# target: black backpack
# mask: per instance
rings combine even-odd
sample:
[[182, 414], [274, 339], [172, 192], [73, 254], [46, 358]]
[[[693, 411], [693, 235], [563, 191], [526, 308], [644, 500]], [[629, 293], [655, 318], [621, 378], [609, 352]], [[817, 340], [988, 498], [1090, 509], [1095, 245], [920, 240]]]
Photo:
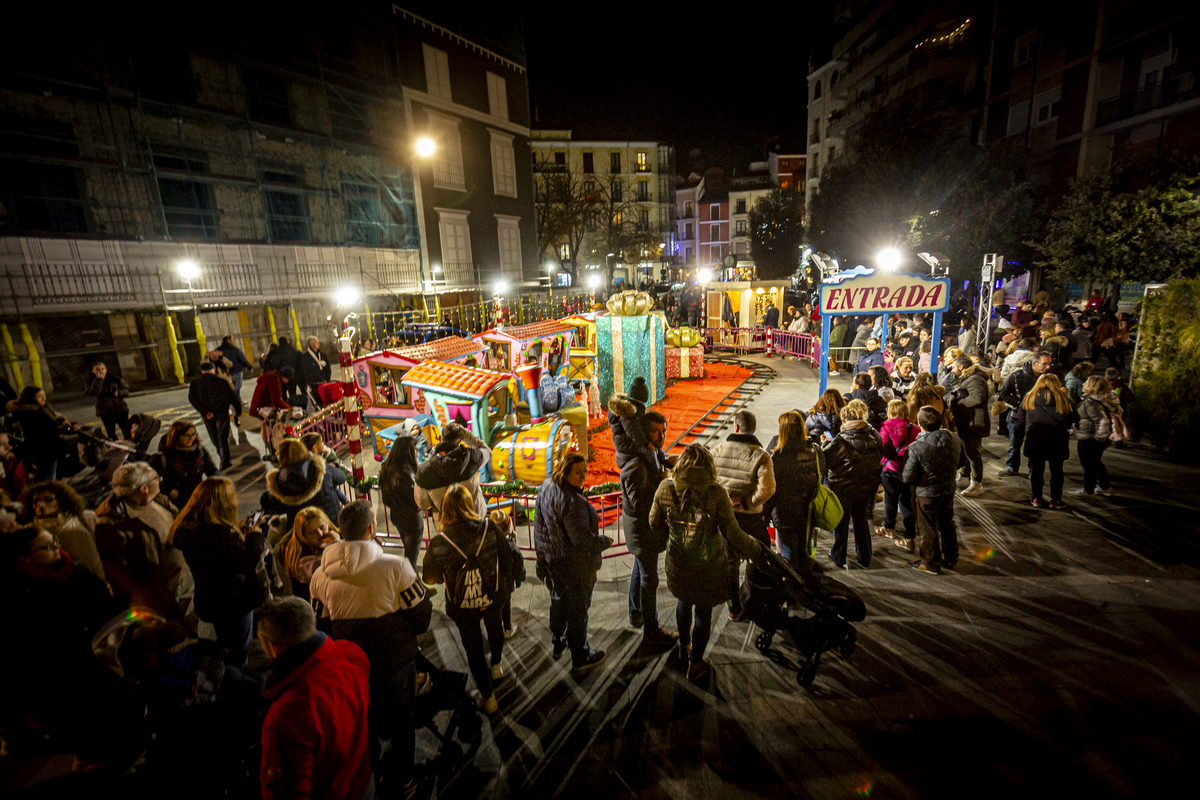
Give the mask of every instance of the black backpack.
[[496, 551], [496, 561], [490, 573], [479, 558], [483, 544], [492, 529], [491, 523], [487, 523], [474, 553], [468, 553], [459, 548], [445, 533], [439, 534], [464, 558], [464, 563], [454, 577], [452, 587], [448, 586], [451, 597], [459, 609], [484, 611], [500, 598], [502, 571], [500, 563], [500, 547]]

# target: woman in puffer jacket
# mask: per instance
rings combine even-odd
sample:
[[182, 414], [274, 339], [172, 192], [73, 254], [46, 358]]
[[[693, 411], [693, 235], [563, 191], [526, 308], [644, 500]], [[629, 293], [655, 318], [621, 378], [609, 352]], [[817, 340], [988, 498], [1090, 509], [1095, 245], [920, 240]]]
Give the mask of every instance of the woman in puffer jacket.
[[260, 508], [269, 515], [286, 515], [286, 527], [291, 528], [296, 515], [301, 509], [314, 506], [321, 508], [329, 519], [337, 519], [343, 504], [343, 498], [338, 488], [339, 484], [345, 483], [345, 475], [336, 467], [330, 465], [321, 457], [311, 455], [298, 439], [288, 438], [280, 442], [277, 449], [280, 467], [269, 471], [266, 478], [267, 490], [262, 493], [260, 500]]
[[806, 425], [809, 437], [814, 442], [824, 443], [833, 439], [839, 432], [841, 427], [840, 410], [846, 405], [846, 401], [840, 392], [833, 388], [825, 390], [807, 416]]
[[889, 418], [880, 429], [882, 448], [882, 470], [881, 479], [884, 490], [884, 526], [875, 528], [875, 533], [890, 539], [896, 538], [895, 522], [898, 510], [904, 526], [904, 539], [910, 540], [916, 537], [916, 520], [912, 507], [909, 487], [901, 479], [907, 447], [915, 440], [921, 429], [908, 420], [908, 405], [902, 400], [892, 400], [888, 406]]
[[1113, 419], [1121, 420], [1121, 407], [1108, 382], [1103, 376], [1092, 376], [1087, 379], [1082, 388], [1082, 398], [1078, 405], [1079, 421], [1077, 427], [1077, 452], [1084, 474], [1084, 487], [1072, 491], [1072, 494], [1089, 496], [1093, 493], [1110, 496], [1112, 491], [1107, 469], [1101, 460], [1108, 445], [1113, 429]]
[[829, 553], [830, 560], [839, 568], [848, 569], [847, 550], [849, 527], [853, 520], [857, 560], [863, 568], [869, 567], [872, 557], [871, 531], [869, 525], [869, 510], [880, 481], [880, 466], [882, 459], [882, 443], [879, 435], [867, 422], [869, 412], [865, 403], [856, 399], [841, 410], [842, 430], [824, 449], [827, 468], [827, 485], [837, 496], [845, 513], [836, 530], [834, 543]]
[[764, 514], [769, 513], [774, 525], [781, 555], [797, 568], [810, 569], [811, 562], [808, 545], [810, 528], [809, 508], [823, 477], [823, 460], [820, 447], [810, 442], [806, 436], [805, 415], [797, 409], [783, 413], [779, 418], [779, 436], [767, 447], [771, 454], [776, 484], [787, 489], [773, 494], [764, 507]]
[[763, 554], [763, 546], [739, 527], [727, 492], [717, 481], [715, 463], [711, 454], [703, 445], [693, 443], [680, 455], [671, 479], [663, 481], [656, 492], [650, 515], [650, 526], [668, 540], [665, 563], [668, 587], [678, 601], [676, 615], [679, 634], [679, 654], [688, 664], [687, 678], [692, 681], [701, 680], [710, 670], [709, 661], [703, 657], [710, 637], [712, 608], [729, 601], [729, 564], [725, 555], [724, 542], [742, 559], [753, 560]]
[[194, 491], [206, 477], [217, 476], [219, 472], [208, 450], [200, 442], [195, 424], [181, 420], [173, 423], [162, 440], [160, 452], [151, 457], [150, 464], [161, 478], [160, 490], [177, 506], [181, 507], [187, 503]]

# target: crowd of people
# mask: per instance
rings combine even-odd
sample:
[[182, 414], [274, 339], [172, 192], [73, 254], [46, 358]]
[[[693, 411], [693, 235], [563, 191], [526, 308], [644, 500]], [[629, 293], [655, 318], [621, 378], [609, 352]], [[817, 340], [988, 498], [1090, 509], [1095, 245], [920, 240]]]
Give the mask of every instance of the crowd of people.
[[[416, 441], [401, 435], [380, 469], [380, 496], [404, 549], [394, 554], [378, 544], [372, 503], [348, 498], [346, 473], [316, 433], [298, 440], [262, 430], [271, 461], [257, 512], [240, 513], [235, 484], [221, 473], [230, 466], [231, 414], [241, 416], [241, 377], [252, 365], [228, 338], [205, 359], [189, 394], [218, 456], [214, 459], [190, 421], [172, 423], [152, 454], [157, 422], [127, 409], [127, 385], [98, 363], [86, 381], [106, 436], [126, 439], [119, 465], [98, 463], [86, 443], [101, 436], [57, 415], [42, 390], [30, 386], [5, 406], [14, 430], [0, 433], [6, 608], [40, 610], [16, 616], [13, 639], [23, 657], [5, 661], [9, 686], [28, 673], [57, 686], [69, 684], [116, 619], [142, 626], [114, 646], [123, 678], [137, 685], [161, 713], [178, 712], [198, 697], [243, 708], [262, 689], [260, 786], [264, 797], [372, 797], [378, 781], [403, 798], [420, 785], [414, 765], [416, 697], [430, 691], [438, 671], [421, 653], [418, 638], [432, 625], [432, 596], [444, 591], [445, 617], [458, 631], [478, 709], [496, 715], [505, 644], [517, 631], [511, 609], [513, 592], [528, 578], [509, 512], [489, 505], [478, 476], [492, 451], [465, 427], [450, 423], [427, 459], [418, 463]], [[996, 431], [1010, 442], [1003, 477], [1017, 476], [1026, 458], [1033, 507], [1063, 509], [1064, 471], [1072, 437], [1084, 474], [1080, 496], [1113, 492], [1103, 455], [1127, 436], [1123, 412], [1132, 398], [1121, 372], [1129, 320], [1082, 315], [1078, 320], [1024, 304], [990, 343], [978, 342], [969, 317], [935, 369], [926, 358], [933, 346], [924, 319], [896, 317], [884, 332], [878, 319], [854, 319], [852, 391], [827, 390], [808, 411], [793, 409], [778, 417], [778, 435], [763, 447], [752, 411], [738, 411], [727, 439], [711, 449], [693, 443], [675, 458], [664, 453], [668, 420], [650, 408], [644, 379], [610, 400], [607, 411], [620, 478], [622, 534], [632, 556], [627, 617], [647, 646], [674, 649], [690, 681], [700, 681], [713, 670], [707, 656], [715, 610], [743, 619], [742, 568], [774, 548], [799, 570], [848, 569], [852, 562], [870, 568], [879, 538], [911, 554], [910, 567], [927, 575], [955, 569], [959, 556], [953, 498], [985, 493], [981, 441]], [[549, 653], [555, 661], [570, 652], [570, 674], [583, 677], [606, 659], [589, 641], [589, 614], [602, 556], [613, 542], [587, 493], [588, 462], [570, 452], [537, 490], [533, 521], [536, 575], [549, 592]], [[314, 338], [302, 354], [282, 339], [264, 358], [249, 413], [313, 402], [330, 369]], [[3, 709], [3, 730], [48, 729], [81, 752], [95, 749], [97, 722], [74, 693], [10, 693]], [[659, 614], [660, 557], [665, 556], [665, 583], [676, 604], [674, 630]], [[813, 331], [811, 306], [772, 319], [798, 332]], [[255, 638], [274, 667], [263, 677], [250, 669]], [[816, 559], [817, 527], [831, 528], [826, 559]], [[181, 701], [180, 681], [195, 689]]]

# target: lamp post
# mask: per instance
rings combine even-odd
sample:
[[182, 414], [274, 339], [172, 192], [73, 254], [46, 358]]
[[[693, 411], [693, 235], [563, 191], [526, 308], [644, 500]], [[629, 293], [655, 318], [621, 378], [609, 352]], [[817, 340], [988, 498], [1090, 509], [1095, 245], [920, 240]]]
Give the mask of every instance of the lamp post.
[[186, 282], [188, 288], [189, 300], [193, 315], [193, 321], [196, 339], [202, 360], [207, 352], [206, 340], [198, 313], [194, 293], [193, 280], [199, 277], [201, 273], [199, 263], [191, 259], [182, 259], [175, 264], [175, 270], [178, 276]]
[[[414, 145], [414, 151], [419, 158], [425, 160], [429, 159], [436, 153], [437, 147], [436, 141], [431, 136], [422, 136], [417, 139]], [[429, 316], [426, 298], [426, 282], [424, 277], [423, 258], [421, 246], [418, 241], [418, 276], [421, 290], [423, 311], [426, 323]], [[425, 213], [422, 208], [421, 213]]]

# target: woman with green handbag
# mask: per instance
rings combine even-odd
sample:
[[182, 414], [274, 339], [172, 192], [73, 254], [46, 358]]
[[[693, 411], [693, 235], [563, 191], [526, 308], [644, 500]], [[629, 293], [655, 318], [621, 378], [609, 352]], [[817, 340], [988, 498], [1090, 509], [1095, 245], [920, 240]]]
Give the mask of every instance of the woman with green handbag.
[[680, 657], [688, 661], [688, 680], [697, 681], [710, 671], [709, 661], [703, 657], [711, 631], [712, 609], [730, 600], [728, 568], [723, 542], [727, 542], [740, 559], [752, 560], [763, 554], [763, 546], [738, 527], [728, 493], [717, 481], [713, 455], [701, 444], [690, 444], [680, 456], [671, 477], [659, 484], [650, 514], [650, 525], [657, 532], [667, 534], [666, 571], [668, 587], [677, 600], [677, 617]]
[[808, 441], [805, 415], [800, 410], [791, 410], [779, 416], [779, 433], [777, 441], [771, 448], [777, 491], [771, 499], [772, 508], [770, 513], [780, 554], [797, 568], [807, 570], [811, 567], [808, 545], [812, 528], [812, 507], [822, 485], [824, 462], [821, 449]]

